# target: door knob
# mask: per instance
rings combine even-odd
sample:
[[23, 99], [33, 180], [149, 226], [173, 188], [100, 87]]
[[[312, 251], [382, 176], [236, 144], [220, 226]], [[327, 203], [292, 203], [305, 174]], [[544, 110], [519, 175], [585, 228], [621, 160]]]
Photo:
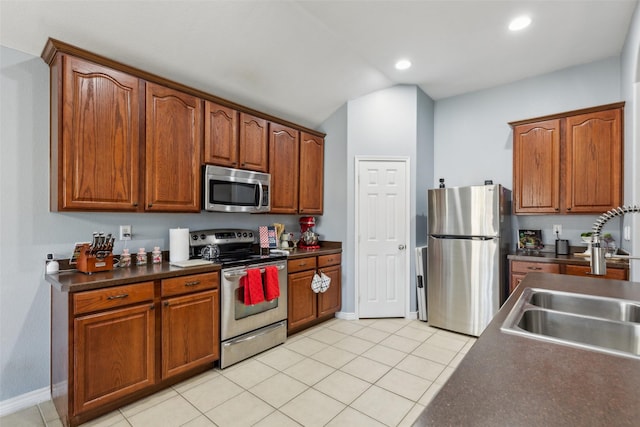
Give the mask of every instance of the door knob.
[[403, 244], [400, 244], [398, 247], [399, 250], [403, 250], [407, 247]]

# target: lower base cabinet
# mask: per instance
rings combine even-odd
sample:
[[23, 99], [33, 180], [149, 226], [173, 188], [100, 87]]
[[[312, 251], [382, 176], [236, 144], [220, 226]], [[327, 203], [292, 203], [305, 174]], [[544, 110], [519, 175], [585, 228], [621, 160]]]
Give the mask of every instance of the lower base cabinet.
[[[341, 307], [341, 254], [326, 255], [303, 257], [288, 261], [288, 334], [295, 333], [333, 317]], [[311, 286], [315, 274], [323, 273], [330, 278], [330, 287], [324, 292], [315, 293]]]
[[592, 277], [601, 278], [623, 280], [628, 280], [628, 270], [623, 268], [607, 267], [606, 275], [600, 276], [590, 275], [591, 266], [574, 264], [566, 264], [520, 261], [511, 260], [510, 265], [511, 279], [510, 281], [509, 294], [511, 294], [529, 272], [543, 272]]
[[51, 335], [51, 395], [63, 425], [76, 426], [210, 368], [219, 357], [219, 273], [215, 272], [155, 281], [151, 281], [73, 293], [61, 292], [52, 286]]

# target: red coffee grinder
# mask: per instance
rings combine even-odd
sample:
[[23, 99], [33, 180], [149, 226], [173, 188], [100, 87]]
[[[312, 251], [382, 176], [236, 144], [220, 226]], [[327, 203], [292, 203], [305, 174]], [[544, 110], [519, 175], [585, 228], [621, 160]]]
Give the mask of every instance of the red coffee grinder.
[[299, 247], [302, 249], [319, 249], [320, 247], [318, 243], [320, 237], [312, 229], [315, 225], [315, 218], [310, 216], [306, 216], [300, 218], [299, 222], [301, 230], [301, 234], [300, 238]]

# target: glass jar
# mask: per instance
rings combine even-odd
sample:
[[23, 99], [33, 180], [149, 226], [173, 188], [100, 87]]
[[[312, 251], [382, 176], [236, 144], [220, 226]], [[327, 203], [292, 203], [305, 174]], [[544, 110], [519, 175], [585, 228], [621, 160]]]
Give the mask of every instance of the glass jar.
[[136, 265], [140, 266], [148, 264], [147, 263], [147, 256], [146, 252], [144, 248], [140, 248], [137, 254], [136, 255]]
[[157, 264], [162, 263], [162, 252], [161, 252], [159, 247], [157, 246], [153, 248], [152, 255], [152, 262], [153, 264]]
[[120, 267], [130, 267], [131, 265], [131, 254], [130, 254], [128, 249], [124, 248], [120, 257], [119, 264]]

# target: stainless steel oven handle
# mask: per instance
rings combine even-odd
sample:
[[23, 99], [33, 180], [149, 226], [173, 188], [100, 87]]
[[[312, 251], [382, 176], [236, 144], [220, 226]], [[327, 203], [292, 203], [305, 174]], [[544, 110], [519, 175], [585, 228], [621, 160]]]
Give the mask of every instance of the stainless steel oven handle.
[[[241, 271], [237, 271], [229, 273], [230, 272], [224, 272], [223, 276], [228, 279], [236, 279], [247, 275], [247, 270], [243, 270]], [[276, 265], [277, 270], [283, 270], [285, 267], [284, 263], [283, 265]], [[261, 268], [259, 272], [264, 273], [266, 269], [265, 268]]]

